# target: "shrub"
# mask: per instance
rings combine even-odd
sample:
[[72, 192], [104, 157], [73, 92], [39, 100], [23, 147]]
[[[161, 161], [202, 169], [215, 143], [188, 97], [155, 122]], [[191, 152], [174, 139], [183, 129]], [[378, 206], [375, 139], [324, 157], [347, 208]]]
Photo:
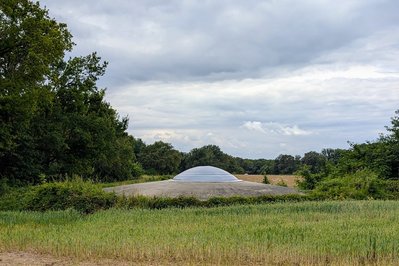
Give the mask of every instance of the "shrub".
[[270, 184], [270, 182], [267, 176], [268, 175], [264, 175], [262, 183], [263, 182], [265, 184]]
[[25, 202], [25, 197], [24, 197], [26, 193], [29, 189], [29, 187], [25, 187], [21, 188], [8, 188], [4, 193], [0, 194], [0, 211], [17, 211], [24, 210], [26, 205]]
[[126, 209], [137, 208], [160, 209], [173, 207], [174, 208], [199, 207], [213, 207], [248, 204], [260, 204], [278, 202], [296, 202], [308, 200], [314, 200], [325, 199], [323, 198], [318, 198], [314, 196], [310, 196], [301, 194], [291, 194], [287, 195], [266, 195], [250, 197], [235, 196], [231, 197], [213, 197], [207, 200], [200, 200], [194, 197], [189, 197], [165, 198], [138, 196], [128, 197], [124, 196], [118, 197], [118, 200], [115, 206], [117, 208], [122, 208]]
[[7, 193], [8, 191], [9, 193], [10, 187], [8, 185], [7, 179], [3, 178], [0, 178], [0, 195], [3, 195]]
[[90, 182], [79, 180], [72, 181], [48, 183], [33, 187], [25, 194], [25, 204], [24, 209], [36, 211], [57, 210], [74, 209], [82, 213], [92, 213], [98, 210], [105, 209], [112, 207], [116, 204], [117, 196], [114, 194], [105, 192], [99, 187]]
[[392, 199], [398, 200], [399, 198], [399, 180], [383, 180], [382, 183], [387, 198]]
[[322, 195], [332, 199], [345, 199], [350, 198], [352, 199], [385, 198], [386, 194], [384, 189], [384, 185], [383, 181], [379, 180], [377, 174], [369, 170], [362, 170], [352, 174], [350, 174], [340, 178], [329, 178], [324, 180], [317, 184], [315, 189], [312, 194], [321, 196]]
[[286, 182], [284, 180], [280, 179], [280, 181], [275, 185], [287, 187], [288, 186]]
[[295, 174], [300, 176], [304, 179], [298, 180], [297, 183], [299, 188], [305, 190], [312, 190], [316, 187], [317, 183], [321, 181], [323, 178], [323, 174], [321, 173], [316, 173], [318, 174], [311, 173], [310, 168], [308, 165], [303, 165]]

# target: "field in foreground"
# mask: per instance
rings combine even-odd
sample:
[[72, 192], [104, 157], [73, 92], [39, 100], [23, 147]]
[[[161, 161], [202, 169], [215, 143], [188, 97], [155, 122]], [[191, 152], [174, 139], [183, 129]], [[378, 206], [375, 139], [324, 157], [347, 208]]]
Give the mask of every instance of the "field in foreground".
[[97, 261], [130, 262], [146, 264], [278, 264], [282, 265], [291, 264], [305, 265], [310, 264], [358, 264], [399, 265], [399, 201], [344, 201], [342, 202], [318, 202], [284, 203], [224, 207], [204, 209], [200, 208], [151, 210], [142, 209], [126, 210], [114, 209], [83, 216], [74, 211], [38, 213], [32, 212], [0, 212], [0, 252], [27, 252], [60, 258], [67, 258], [75, 261]]

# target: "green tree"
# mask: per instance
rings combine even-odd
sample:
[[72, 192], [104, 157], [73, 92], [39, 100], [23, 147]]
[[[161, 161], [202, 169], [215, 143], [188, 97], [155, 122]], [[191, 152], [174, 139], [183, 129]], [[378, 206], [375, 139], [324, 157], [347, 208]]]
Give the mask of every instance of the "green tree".
[[182, 158], [181, 153], [173, 148], [172, 144], [161, 142], [163, 141], [158, 141], [153, 144], [145, 146], [138, 155], [138, 159], [141, 164], [146, 172], [152, 174], [172, 174], [177, 172], [179, 168]]
[[103, 180], [117, 180], [131, 178], [139, 174], [140, 168], [135, 159], [134, 152], [134, 139], [126, 133], [128, 120], [124, 118], [120, 120], [117, 112], [104, 100], [105, 90], [97, 88], [96, 81], [105, 73], [106, 65], [95, 53], [84, 57], [76, 57], [64, 62], [65, 53], [71, 50], [73, 44], [66, 25], [49, 18], [47, 10], [41, 8], [38, 3], [25, 0], [5, 0], [0, 3], [0, 120], [0, 179], [9, 178], [12, 182], [31, 183], [39, 183], [44, 175], [56, 179], [75, 174]]
[[322, 172], [325, 168], [326, 164], [326, 159], [323, 155], [318, 153], [314, 151], [310, 151], [310, 152], [305, 153], [301, 160], [302, 165], [306, 165], [309, 166], [309, 171], [313, 174]]
[[187, 154], [185, 154], [182, 164], [182, 170], [188, 169], [197, 166], [204, 166], [208, 165], [220, 168], [232, 173], [243, 173], [244, 169], [240, 166], [235, 158], [222, 152], [218, 146], [214, 145], [208, 145], [200, 148], [196, 148], [192, 150]]
[[27, 177], [38, 174], [37, 168], [39, 168], [35, 159], [36, 154], [32, 136], [30, 131], [33, 119], [38, 113], [39, 105], [45, 105], [51, 103], [51, 95], [50, 90], [46, 85], [54, 65], [62, 60], [66, 52], [72, 48], [71, 36], [67, 29], [65, 24], [59, 23], [49, 17], [47, 10], [40, 8], [39, 4], [26, 0], [5, 0], [0, 2], [0, 125], [0, 177], [6, 177], [15, 181], [17, 176], [23, 176]]
[[276, 174], [292, 174], [297, 170], [299, 166], [300, 158], [299, 156], [286, 155], [280, 154], [274, 161], [274, 168], [273, 173]]
[[325, 157], [326, 161], [331, 163], [335, 165], [338, 163], [343, 154], [344, 154], [345, 150], [341, 149], [337, 149], [327, 148], [328, 149], [323, 149], [321, 153]]

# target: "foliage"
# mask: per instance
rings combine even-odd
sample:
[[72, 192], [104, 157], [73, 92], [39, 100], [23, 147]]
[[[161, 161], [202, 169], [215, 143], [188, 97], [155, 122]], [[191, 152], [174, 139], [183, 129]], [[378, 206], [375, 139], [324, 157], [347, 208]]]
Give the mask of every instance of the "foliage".
[[315, 188], [316, 184], [322, 180], [324, 176], [323, 173], [319, 173], [313, 174], [310, 169], [311, 168], [307, 165], [303, 165], [296, 173], [296, 175], [298, 175], [302, 177], [302, 179], [297, 181], [298, 185], [299, 188], [305, 190], [311, 190]]
[[46, 82], [51, 74], [52, 65], [62, 60], [66, 51], [72, 48], [71, 36], [67, 29], [65, 24], [59, 23], [49, 17], [47, 11], [40, 8], [39, 4], [26, 0], [7, 0], [0, 2], [0, 125], [0, 178], [8, 178], [11, 182], [24, 176], [38, 175], [37, 163], [34, 159], [37, 155], [34, 148], [34, 142], [30, 131], [33, 119], [38, 113], [41, 104], [47, 103], [52, 99], [46, 86]]
[[162, 142], [163, 141], [158, 141], [150, 145], [143, 147], [138, 155], [138, 160], [144, 168], [148, 174], [172, 174], [178, 172], [182, 157], [179, 151], [175, 150], [171, 144]]
[[181, 170], [185, 170], [197, 166], [203, 166], [208, 165], [218, 167], [232, 173], [243, 173], [244, 171], [237, 162], [235, 158], [222, 152], [218, 146], [214, 145], [208, 145], [203, 147], [192, 149], [189, 153], [184, 155], [183, 160], [181, 166]]
[[295, 172], [300, 164], [300, 156], [296, 156], [280, 154], [274, 161], [274, 168], [273, 173], [276, 174], [291, 174]]
[[303, 166], [308, 166], [308, 170], [313, 174], [318, 173], [324, 170], [326, 163], [326, 158], [321, 154], [314, 151], [309, 152], [305, 153], [301, 160], [302, 167]]
[[82, 213], [92, 213], [96, 211], [113, 207], [117, 201], [117, 196], [111, 193], [107, 193], [102, 190], [100, 186], [96, 185], [91, 182], [79, 179], [76, 179], [64, 182], [59, 182], [45, 183], [41, 185], [11, 190], [0, 197], [0, 210], [29, 210], [38, 211], [59, 210], [74, 209]]
[[77, 57], [64, 61], [65, 53], [72, 49], [72, 40], [65, 24], [59, 23], [49, 17], [47, 10], [41, 8], [39, 4], [26, 0], [9, 0], [0, 2], [0, 164], [0, 179], [7, 179], [10, 184], [40, 184], [43, 179], [59, 180], [67, 176], [78, 174], [85, 178], [94, 178], [104, 180], [122, 180], [134, 178], [142, 173], [134, 155], [134, 139], [126, 134], [128, 118], [119, 119], [117, 112], [104, 100], [105, 91], [97, 87], [96, 82], [105, 73], [106, 65], [96, 53], [81, 57]]
[[117, 198], [115, 194], [105, 192], [97, 186], [94, 185], [89, 182], [74, 180], [76, 181], [47, 183], [33, 188], [27, 193], [25, 198], [26, 204], [25, 209], [37, 211], [58, 210], [64, 210], [72, 208], [82, 213], [92, 213], [96, 211], [109, 208], [115, 205]]
[[[157, 209], [170, 208], [200, 207], [208, 207], [227, 206], [241, 204], [260, 204], [280, 202], [296, 202], [310, 200], [315, 200], [316, 196], [312, 196], [293, 194], [287, 195], [266, 195], [250, 197], [235, 196], [231, 197], [213, 197], [207, 200], [200, 200], [194, 197], [185, 197], [183, 196], [174, 198], [162, 197], [146, 197], [142, 196], [124, 197], [120, 197], [115, 207], [128, 209], [135, 208]], [[320, 197], [316, 198], [320, 200]]]
[[284, 180], [280, 179], [280, 181], [276, 183], [276, 185], [281, 186], [287, 187], [288, 186], [286, 182]]
[[262, 183], [266, 184], [270, 184], [270, 182], [267, 175], [264, 175]]
[[[399, 109], [391, 120], [391, 127], [387, 127], [388, 134], [382, 135], [376, 140], [358, 144], [354, 143], [350, 143], [351, 148], [347, 150], [335, 149], [326, 149], [322, 151], [322, 155], [326, 158], [325, 166], [313, 171], [309, 166], [307, 167], [302, 166], [298, 172], [305, 179], [299, 183], [299, 188], [310, 190], [317, 188], [317, 193], [325, 193], [330, 196], [337, 197], [363, 198], [368, 197], [396, 197], [394, 192], [388, 190], [399, 178]], [[359, 189], [359, 182], [365, 182], [366, 188], [369, 184], [371, 191], [364, 188]], [[374, 191], [376, 189], [388, 194], [384, 196]], [[371, 179], [364, 178], [368, 175]], [[356, 191], [352, 190], [356, 187]]]
[[341, 149], [337, 149], [327, 148], [325, 149], [323, 149], [321, 153], [324, 157], [326, 161], [332, 164], [337, 164], [345, 151], [346, 150]]
[[25, 196], [28, 191], [29, 191], [30, 187], [14, 188], [8, 187], [7, 190], [0, 194], [0, 210], [5, 211], [18, 211], [26, 209], [26, 203]]
[[274, 164], [274, 160], [262, 159], [243, 159], [238, 157], [234, 158], [234, 159], [238, 165], [242, 168], [244, 173], [251, 174], [259, 175], [260, 174], [264, 175], [265, 174], [273, 174]]
[[374, 198], [379, 199], [388, 197], [383, 181], [379, 180], [377, 174], [369, 170], [362, 170], [352, 174], [348, 174], [342, 177], [336, 178], [328, 178], [324, 180], [317, 184], [315, 189], [312, 193], [316, 194], [320, 194], [328, 197], [332, 199], [363, 199]]

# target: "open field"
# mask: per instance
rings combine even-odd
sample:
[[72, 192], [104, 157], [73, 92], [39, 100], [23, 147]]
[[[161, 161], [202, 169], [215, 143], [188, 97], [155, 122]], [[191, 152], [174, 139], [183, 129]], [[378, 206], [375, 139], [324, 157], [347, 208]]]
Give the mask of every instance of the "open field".
[[152, 210], [140, 209], [127, 210], [113, 209], [85, 216], [73, 211], [49, 212], [44, 213], [30, 212], [0, 212], [0, 252], [6, 257], [17, 252], [29, 252], [21, 254], [43, 254], [56, 260], [80, 262], [94, 262], [110, 261], [114, 263], [165, 264], [233, 264], [237, 265], [260, 264], [296, 265], [325, 264], [337, 265], [356, 264], [395, 265], [399, 264], [399, 201], [355, 201], [329, 202], [283, 203], [224, 207], [204, 209], [200, 208]]
[[[267, 175], [268, 178], [271, 184], [275, 185], [280, 182], [283, 181], [287, 184], [288, 187], [297, 187], [297, 185], [296, 181], [301, 179], [301, 177], [300, 176], [292, 175]], [[264, 176], [262, 175], [235, 175], [237, 178], [242, 180], [247, 181], [262, 183], [263, 181]]]

